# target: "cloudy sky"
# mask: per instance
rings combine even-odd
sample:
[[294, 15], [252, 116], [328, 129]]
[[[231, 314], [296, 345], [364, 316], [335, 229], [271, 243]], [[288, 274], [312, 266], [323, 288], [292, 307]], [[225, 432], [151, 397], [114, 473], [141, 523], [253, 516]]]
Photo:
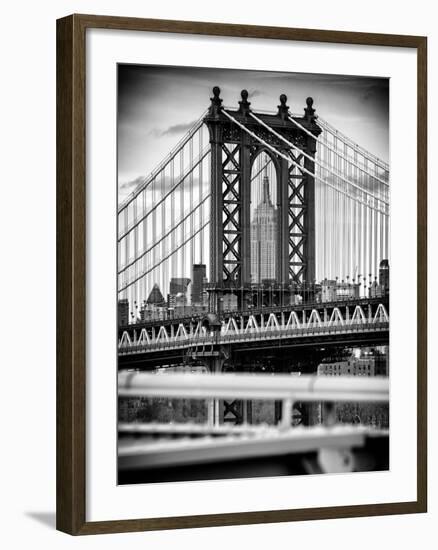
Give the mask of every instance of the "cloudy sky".
[[389, 146], [389, 83], [388, 79], [349, 76], [218, 69], [124, 65], [119, 65], [118, 74], [118, 179], [120, 200], [134, 189], [137, 179], [150, 173], [181, 138], [209, 105], [213, 86], [219, 85], [224, 106], [237, 107], [241, 89], [246, 88], [249, 92], [249, 99], [254, 110], [275, 110], [279, 102], [279, 94], [286, 93], [291, 112], [302, 114], [306, 97], [313, 96], [315, 112], [363, 147], [388, 162]]

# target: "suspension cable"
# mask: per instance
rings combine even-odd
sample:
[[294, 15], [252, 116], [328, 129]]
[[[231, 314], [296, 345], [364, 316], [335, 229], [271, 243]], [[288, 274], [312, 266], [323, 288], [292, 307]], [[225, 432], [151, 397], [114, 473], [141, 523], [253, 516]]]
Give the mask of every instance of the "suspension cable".
[[[289, 157], [283, 154], [261, 138], [255, 134], [245, 126], [238, 121], [223, 109], [222, 111], [225, 115], [228, 118], [251, 136], [273, 152], [296, 167], [301, 171], [316, 179], [318, 179], [324, 184], [332, 188], [339, 193], [343, 194], [354, 200], [358, 201], [368, 207], [372, 207], [361, 199], [354, 197], [336, 187], [316, 174], [311, 172]], [[359, 188], [359, 191], [370, 196], [375, 200], [379, 201], [387, 205], [387, 203], [381, 199], [375, 197], [370, 193]], [[385, 215], [389, 215], [387, 213], [377, 208], [375, 208]]]
[[[170, 251], [166, 256], [161, 259], [161, 263], [165, 261], [174, 254], [178, 252], [182, 248], [189, 242], [193, 240], [209, 223], [208, 219], [203, 225], [198, 228], [195, 232], [188, 237], [179, 245], [177, 249]], [[130, 287], [143, 277], [144, 277], [156, 269], [156, 264], [154, 266], [148, 269], [136, 277], [131, 281], [125, 283], [125, 285], [118, 289], [118, 293], [122, 292], [129, 287]]]
[[353, 141], [347, 136], [334, 127], [330, 124], [324, 119], [320, 116], [317, 116], [318, 123], [324, 130], [343, 142], [346, 146], [351, 148], [355, 153], [359, 153], [363, 158], [370, 160], [374, 164], [384, 171], [389, 173], [389, 165], [384, 161], [368, 151]]
[[187, 173], [185, 173], [173, 187], [156, 203], [152, 207], [149, 211], [143, 215], [130, 226], [125, 231], [118, 239], [118, 242], [122, 240], [138, 225], [147, 218], [160, 206], [162, 202], [166, 200], [177, 188], [183, 184], [185, 180], [189, 177], [190, 173], [197, 167], [210, 152], [210, 148], [208, 145], [204, 150], [201, 156]]
[[141, 183], [139, 183], [135, 190], [122, 202], [118, 208], [118, 214], [122, 211], [143, 191], [149, 186], [156, 177], [176, 156], [180, 151], [202, 126], [204, 118], [208, 110], [205, 110], [201, 116], [188, 131], [185, 135], [176, 145], [171, 151], [150, 174], [151, 175], [145, 177]]
[[[292, 143], [283, 136], [275, 131], [274, 129], [265, 123], [251, 112], [250, 111], [250, 116], [274, 135], [288, 145], [302, 154], [308, 159], [313, 162], [317, 165], [326, 170], [346, 183], [353, 186], [357, 187], [362, 190], [364, 190], [361, 187], [348, 180], [339, 173], [335, 171], [307, 153], [303, 150]], [[316, 140], [316, 136], [315, 136], [309, 132], [308, 133]], [[378, 180], [383, 183], [383, 180]]]
[[[325, 148], [326, 147], [337, 155], [355, 166], [360, 170], [370, 177], [377, 180], [384, 185], [389, 187], [389, 183], [383, 180], [377, 176], [369, 174], [359, 163], [357, 163], [340, 152], [338, 149], [331, 146], [326, 142], [322, 144]], [[314, 134], [313, 134], [302, 125], [295, 120], [294, 118], [289, 115], [288, 118], [289, 120], [308, 135], [314, 139], [317, 139]]]

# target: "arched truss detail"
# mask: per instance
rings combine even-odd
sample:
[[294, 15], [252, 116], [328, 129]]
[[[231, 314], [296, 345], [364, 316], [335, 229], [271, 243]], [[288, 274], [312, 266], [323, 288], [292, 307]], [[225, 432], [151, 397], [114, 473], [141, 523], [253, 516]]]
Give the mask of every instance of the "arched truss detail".
[[278, 320], [275, 314], [273, 313], [272, 312], [269, 316], [268, 321], [265, 328], [268, 330], [277, 330], [280, 328]]
[[165, 327], [161, 325], [157, 336], [156, 339], [157, 342], [162, 341], [168, 342], [169, 340], [169, 336]]
[[345, 325], [344, 324], [344, 320], [342, 314], [339, 309], [340, 308], [335, 307], [332, 312], [331, 317], [330, 315], [329, 326]]
[[124, 331], [120, 340], [119, 345], [121, 347], [130, 346], [132, 343], [129, 333], [126, 331]]
[[199, 337], [202, 335], [202, 324], [199, 320], [196, 326], [196, 328], [193, 334], [193, 336], [194, 338]]
[[383, 304], [379, 304], [379, 305], [374, 316], [373, 322], [381, 322], [385, 323], [389, 322], [389, 316], [385, 307]]
[[[326, 309], [323, 317], [321, 311], [313, 308], [308, 314], [307, 320], [303, 314], [304, 321], [300, 319], [296, 310], [291, 310], [288, 316], [284, 315], [280, 320], [272, 311], [264, 324], [261, 320], [261, 316], [253, 313], [246, 319], [241, 318], [241, 324], [232, 316], [222, 322], [220, 336], [233, 335], [257, 334], [262, 337], [270, 338], [274, 331], [281, 333], [292, 330], [298, 332], [326, 327], [328, 332], [331, 327], [340, 327], [344, 330], [349, 331], [351, 326], [360, 325], [389, 324], [389, 316], [387, 308], [381, 303], [369, 317], [366, 316], [363, 307], [357, 305], [349, 318], [347, 314], [348, 308], [334, 307], [330, 312], [330, 317]], [[174, 326], [162, 325], [152, 328], [152, 333], [145, 327], [138, 332], [123, 330], [118, 343], [121, 350], [135, 347], [137, 353], [137, 347], [147, 348], [162, 343], [180, 342], [186, 340], [204, 339], [214, 344], [213, 332], [209, 332], [200, 320], [192, 326], [191, 332], [183, 323], [175, 322]]]
[[151, 341], [148, 333], [146, 329], [144, 328], [143, 328], [140, 333], [140, 335], [137, 344], [140, 345], [147, 345], [151, 343]]
[[178, 338], [187, 338], [187, 332], [185, 327], [184, 324], [180, 323], [178, 326], [178, 328], [175, 337]]
[[286, 325], [286, 329], [300, 328], [301, 327], [301, 323], [295, 311], [292, 311], [289, 316]]
[[252, 331], [259, 332], [259, 326], [256, 319], [255, 319], [254, 315], [250, 315], [247, 322], [244, 332], [246, 333], [251, 330]]
[[350, 324], [356, 324], [365, 323], [367, 322], [365, 314], [361, 306], [356, 306], [352, 317], [351, 318]]
[[309, 328], [313, 326], [321, 327], [322, 325], [322, 321], [319, 313], [317, 310], [313, 309], [310, 315], [307, 323], [307, 327], [309, 327]]
[[240, 332], [239, 331], [236, 321], [234, 317], [230, 317], [223, 331], [225, 335], [231, 332], [236, 333]]

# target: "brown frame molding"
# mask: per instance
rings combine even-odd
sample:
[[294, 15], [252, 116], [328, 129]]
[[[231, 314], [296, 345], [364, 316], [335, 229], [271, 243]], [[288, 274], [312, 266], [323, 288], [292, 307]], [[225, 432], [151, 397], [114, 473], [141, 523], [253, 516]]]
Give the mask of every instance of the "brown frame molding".
[[[76, 14], [57, 20], [57, 529], [74, 535], [280, 522], [426, 512], [427, 508], [427, 37], [226, 24], [86, 15]], [[98, 28], [259, 38], [416, 48], [418, 64], [417, 74], [418, 96], [417, 114], [418, 136], [417, 213], [418, 217], [417, 258], [418, 287], [417, 366], [418, 371], [417, 400], [417, 500], [410, 502], [284, 510], [93, 522], [86, 522], [85, 446], [86, 442], [85, 418], [86, 369], [85, 360], [85, 272], [85, 240], [86, 236], [85, 215], [85, 33], [87, 28]]]

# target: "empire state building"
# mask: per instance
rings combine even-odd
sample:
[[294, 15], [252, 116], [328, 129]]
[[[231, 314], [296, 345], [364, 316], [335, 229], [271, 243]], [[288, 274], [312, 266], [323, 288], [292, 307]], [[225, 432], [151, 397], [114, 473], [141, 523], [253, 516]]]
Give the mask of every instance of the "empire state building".
[[251, 225], [251, 280], [255, 283], [261, 283], [265, 279], [276, 279], [276, 258], [277, 236], [277, 209], [272, 203], [270, 193], [269, 179], [265, 170], [263, 181], [263, 193], [262, 200], [255, 209]]

